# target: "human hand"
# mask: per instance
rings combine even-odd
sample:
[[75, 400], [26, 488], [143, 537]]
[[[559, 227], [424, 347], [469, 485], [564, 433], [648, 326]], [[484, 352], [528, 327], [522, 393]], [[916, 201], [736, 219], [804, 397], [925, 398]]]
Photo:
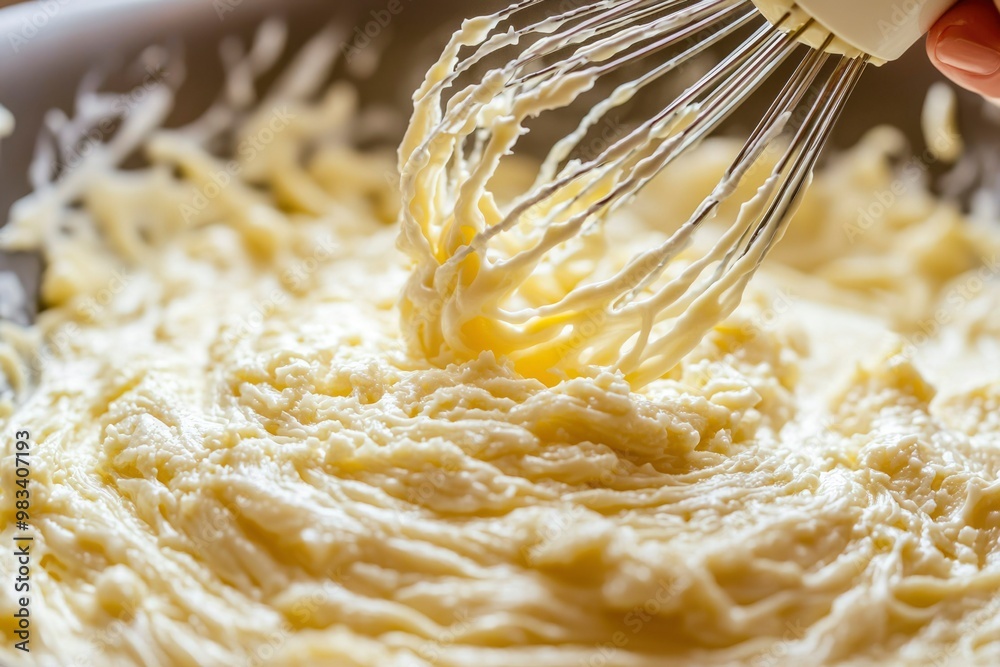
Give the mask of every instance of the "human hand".
[[977, 93], [1000, 105], [1000, 8], [1000, 0], [959, 0], [934, 26], [929, 33], [927, 43], [928, 54], [933, 64], [957, 85]]

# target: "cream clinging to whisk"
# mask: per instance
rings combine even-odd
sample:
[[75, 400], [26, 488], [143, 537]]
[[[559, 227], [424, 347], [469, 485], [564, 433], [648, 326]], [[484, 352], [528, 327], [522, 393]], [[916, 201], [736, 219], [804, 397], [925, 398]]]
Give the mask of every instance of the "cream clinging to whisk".
[[[412, 345], [443, 364], [488, 350], [509, 356], [522, 373], [550, 382], [590, 372], [592, 367], [615, 368], [639, 386], [661, 377], [698, 343], [706, 331], [733, 312], [757, 267], [782, 235], [843, 106], [872, 57], [866, 53], [835, 53], [842, 39], [793, 7], [768, 22], [750, 0], [602, 0], [571, 5], [548, 0], [525, 0], [498, 13], [469, 21], [454, 37], [416, 95], [413, 120], [400, 150], [404, 210], [401, 246], [417, 264], [403, 300], [404, 327]], [[749, 137], [716, 186], [686, 219], [666, 230], [661, 244], [621, 256], [626, 243], [607, 222], [621, 219], [638, 193], [670, 165], [733, 117], [748, 120], [745, 103], [765, 81], [781, 73], [779, 91], [767, 109], [753, 118]], [[507, 202], [498, 201], [489, 184], [524, 136], [542, 144], [531, 151], [545, 155], [535, 181]], [[745, 200], [731, 224], [696, 253], [696, 238], [726, 203]], [[594, 150], [591, 139], [612, 123], [623, 128]], [[686, 76], [694, 81], [667, 98], [665, 84]], [[643, 116], [638, 100], [647, 95], [661, 103]], [[735, 40], [720, 60], [710, 61], [711, 49]], [[817, 49], [802, 45], [818, 33]]]
[[846, 45], [861, 53], [868, 54], [876, 63], [895, 60], [924, 35], [931, 26], [956, 0], [753, 0], [761, 11], [770, 21], [778, 21], [790, 13], [789, 24], [796, 26], [812, 18], [824, 31], [832, 33]]

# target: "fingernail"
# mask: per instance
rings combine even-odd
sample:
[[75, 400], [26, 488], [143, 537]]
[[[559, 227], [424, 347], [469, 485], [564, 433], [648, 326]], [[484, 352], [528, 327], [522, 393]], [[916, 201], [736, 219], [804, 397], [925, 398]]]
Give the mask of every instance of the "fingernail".
[[1000, 51], [990, 47], [970, 40], [962, 36], [965, 31], [953, 26], [943, 32], [936, 47], [936, 56], [942, 63], [971, 74], [982, 76], [990, 76], [1000, 71]]

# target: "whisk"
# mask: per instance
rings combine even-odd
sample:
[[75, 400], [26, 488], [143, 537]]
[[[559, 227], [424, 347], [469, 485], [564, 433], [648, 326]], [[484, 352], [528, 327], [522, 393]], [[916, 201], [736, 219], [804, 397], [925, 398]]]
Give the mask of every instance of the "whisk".
[[[466, 21], [414, 97], [414, 116], [400, 151], [403, 203], [401, 245], [416, 265], [403, 300], [403, 323], [410, 342], [439, 363], [472, 359], [486, 350], [508, 356], [520, 372], [551, 384], [601, 368], [620, 371], [636, 388], [663, 376], [716, 325], [735, 311], [752, 276], [785, 230], [837, 120], [866, 67], [896, 59], [952, 4], [948, 0], [899, 2], [887, 0], [761, 0], [525, 0], [492, 15]], [[616, 264], [608, 259], [607, 222], [668, 166], [718, 130], [737, 111], [746, 119], [746, 103], [766, 80], [781, 76], [780, 89], [712, 193], [660, 243]], [[500, 202], [492, 190], [502, 179], [502, 164], [526, 134], [549, 146], [533, 183], [510, 201]], [[707, 254], [689, 256], [694, 237], [760, 164], [773, 164], [769, 174]], [[675, 98], [593, 148], [612, 113], [634, 114], [639, 93], [665, 99], [665, 84], [691, 80]], [[710, 50], [733, 40], [740, 42], [716, 61], [708, 60]]]

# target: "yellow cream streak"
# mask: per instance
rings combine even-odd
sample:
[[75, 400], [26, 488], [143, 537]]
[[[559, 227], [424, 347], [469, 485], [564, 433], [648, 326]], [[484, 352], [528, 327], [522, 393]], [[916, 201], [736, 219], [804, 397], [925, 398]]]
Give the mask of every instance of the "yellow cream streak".
[[[2, 397], [0, 467], [0, 663], [20, 666], [259, 665], [544, 667], [782, 665], [995, 665], [1000, 657], [1000, 350], [997, 222], [970, 220], [925, 192], [909, 165], [897, 174], [888, 159], [905, 148], [894, 130], [876, 130], [819, 176], [786, 237], [737, 310], [666, 376], [635, 393], [619, 374], [599, 370], [549, 386], [517, 372], [505, 356], [487, 352], [448, 367], [431, 365], [403, 343], [397, 302], [413, 264], [395, 252], [398, 201], [391, 156], [352, 149], [349, 141], [363, 124], [348, 88], [316, 89], [323, 77], [296, 76], [247, 116], [221, 114], [186, 131], [151, 131], [164, 111], [157, 94], [127, 119], [125, 143], [94, 151], [69, 178], [22, 201], [3, 237], [5, 246], [45, 252], [44, 311], [32, 328], [2, 325], [2, 368], [11, 390]], [[663, 239], [662, 225], [691, 209], [695, 193], [715, 183], [737, 147], [716, 141], [669, 170], [615, 221], [611, 263]], [[31, 653], [13, 649], [13, 433], [32, 433]], [[112, 166], [132, 141], [143, 144], [152, 166], [126, 172]], [[235, 126], [232, 164], [205, 149], [216, 131]], [[306, 60], [314, 64], [337, 49], [313, 45]], [[514, 182], [536, 172], [530, 165], [504, 174]], [[723, 226], [737, 213], [730, 205], [719, 213]]]
[[[573, 25], [574, 12], [545, 19], [531, 28], [503, 28], [515, 8], [464, 22], [414, 97], [414, 114], [399, 153], [403, 208], [401, 246], [416, 264], [403, 299], [404, 330], [414, 351], [440, 364], [471, 360], [486, 350], [507, 356], [519, 373], [550, 385], [602, 369], [620, 372], [635, 390], [662, 377], [699, 343], [705, 334], [734, 311], [757, 267], [785, 229], [780, 216], [768, 213], [787, 198], [794, 209], [797, 156], [792, 148], [783, 159], [757, 160], [773, 151], [793, 112], [781, 111], [718, 183], [705, 185], [688, 210], [679, 209], [662, 227], [663, 237], [635, 237], [625, 223], [629, 201], [684, 149], [695, 144], [720, 110], [738, 97], [726, 75], [711, 74], [700, 87], [716, 91], [704, 98], [690, 91], [634, 127], [615, 129], [604, 147], [588, 155], [580, 145], [676, 64], [672, 58], [645, 58], [643, 72], [607, 91], [577, 125], [567, 111], [608, 80], [605, 75], [634, 58], [632, 51], [651, 39], [708, 19], [720, 21], [718, 6], [701, 3], [682, 8], [648, 24], [640, 21], [606, 33], [597, 19]], [[521, 164], [522, 178], [513, 181], [505, 174], [519, 140], [537, 118], [562, 118], [563, 126], [546, 132], [560, 137], [535, 172]], [[727, 199], [743, 202], [738, 217], [710, 244], [690, 249]], [[516, 56], [466, 84], [466, 72], [476, 70], [513, 44]], [[513, 202], [499, 201], [504, 181], [512, 184]], [[734, 2], [721, 10], [729, 16], [747, 8]], [[716, 37], [711, 35], [688, 50], [705, 49]], [[560, 58], [550, 63], [541, 56], [559, 52]], [[737, 70], [738, 91], [748, 90]], [[527, 34], [542, 36], [521, 46]]]

